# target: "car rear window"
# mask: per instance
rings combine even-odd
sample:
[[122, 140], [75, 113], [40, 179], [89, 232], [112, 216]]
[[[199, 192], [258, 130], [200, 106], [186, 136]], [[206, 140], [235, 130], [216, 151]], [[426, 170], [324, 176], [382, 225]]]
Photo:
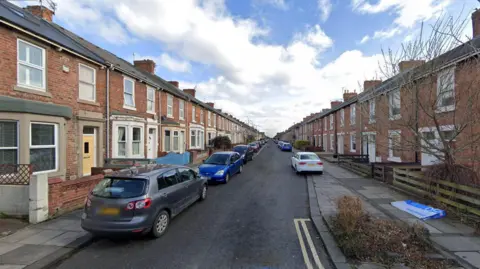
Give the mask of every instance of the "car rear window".
[[317, 155], [309, 154], [302, 154], [304, 155], [300, 155], [300, 159], [303, 160], [319, 160], [319, 157]]
[[247, 151], [247, 147], [245, 146], [236, 146], [238, 147], [234, 147], [233, 150], [238, 153], [242, 154], [245, 153], [246, 149]]
[[105, 178], [96, 185], [92, 192], [93, 196], [108, 198], [131, 198], [140, 196], [144, 195], [146, 190], [147, 180], [143, 179], [133, 179], [111, 178]]
[[285, 146], [290, 146], [290, 144], [288, 143], [281, 143]]
[[213, 154], [203, 163], [208, 164], [212, 164], [223, 165], [227, 164], [228, 160], [230, 155], [228, 154]]

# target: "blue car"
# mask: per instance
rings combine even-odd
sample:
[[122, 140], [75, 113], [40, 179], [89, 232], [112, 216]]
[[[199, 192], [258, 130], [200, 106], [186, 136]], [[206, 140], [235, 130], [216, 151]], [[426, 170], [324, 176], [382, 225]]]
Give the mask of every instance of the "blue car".
[[289, 143], [284, 143], [286, 142], [282, 143], [281, 148], [282, 151], [292, 151], [292, 145]]
[[206, 159], [203, 164], [199, 166], [199, 173], [202, 179], [205, 179], [212, 183], [217, 182], [227, 183], [231, 177], [237, 173], [241, 173], [243, 169], [243, 160], [238, 152], [216, 152]]

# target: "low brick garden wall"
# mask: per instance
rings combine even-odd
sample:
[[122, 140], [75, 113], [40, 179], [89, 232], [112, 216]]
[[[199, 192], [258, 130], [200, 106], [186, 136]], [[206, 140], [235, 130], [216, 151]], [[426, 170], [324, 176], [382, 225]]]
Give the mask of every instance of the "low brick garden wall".
[[49, 179], [49, 216], [57, 216], [80, 208], [84, 205], [85, 198], [97, 183], [105, 177], [102, 173], [97, 175], [89, 176], [74, 180], [63, 181], [62, 179]]

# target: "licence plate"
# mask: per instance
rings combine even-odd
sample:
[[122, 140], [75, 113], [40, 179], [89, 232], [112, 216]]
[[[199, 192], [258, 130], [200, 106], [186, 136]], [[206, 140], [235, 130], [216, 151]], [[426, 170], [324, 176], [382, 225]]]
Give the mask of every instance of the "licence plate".
[[210, 180], [212, 178], [205, 176], [201, 176], [201, 180], [202, 179]]
[[118, 215], [120, 212], [121, 211], [117, 208], [100, 208], [100, 210], [98, 212], [99, 215]]
[[308, 164], [308, 166], [315, 166], [315, 164]]

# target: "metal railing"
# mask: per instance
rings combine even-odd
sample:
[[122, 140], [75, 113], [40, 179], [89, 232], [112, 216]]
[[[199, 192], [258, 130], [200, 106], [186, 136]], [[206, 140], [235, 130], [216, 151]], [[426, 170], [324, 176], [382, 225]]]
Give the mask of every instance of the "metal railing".
[[0, 185], [29, 185], [30, 181], [33, 171], [31, 164], [0, 164]]

